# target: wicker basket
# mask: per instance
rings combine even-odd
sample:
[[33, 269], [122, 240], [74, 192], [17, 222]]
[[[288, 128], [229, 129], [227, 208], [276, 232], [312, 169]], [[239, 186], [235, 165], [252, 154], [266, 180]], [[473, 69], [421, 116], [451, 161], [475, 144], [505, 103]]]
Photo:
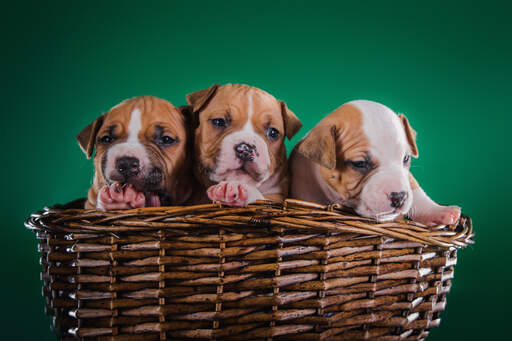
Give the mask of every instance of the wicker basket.
[[65, 207], [49, 208], [30, 217], [25, 225], [36, 232], [41, 253], [43, 293], [47, 301], [47, 313], [53, 317], [53, 327], [61, 340], [225, 340], [420, 340], [426, 337], [430, 328], [438, 326], [454, 273], [457, 249], [473, 242], [470, 218], [462, 217], [456, 226], [429, 228], [407, 221], [380, 223], [345, 213], [337, 207], [288, 200], [283, 203], [260, 202], [245, 208], [228, 208], [215, 204], [185, 207], [165, 207], [106, 212]]

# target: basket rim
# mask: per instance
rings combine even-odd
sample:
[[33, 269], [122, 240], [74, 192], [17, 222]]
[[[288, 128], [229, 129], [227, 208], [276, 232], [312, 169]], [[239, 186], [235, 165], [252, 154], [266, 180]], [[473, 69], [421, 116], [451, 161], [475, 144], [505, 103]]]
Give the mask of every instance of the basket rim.
[[71, 208], [80, 206], [84, 199], [77, 199], [65, 205], [54, 205], [32, 214], [25, 222], [25, 227], [35, 232], [40, 231], [68, 234], [98, 234], [105, 233], [111, 235], [128, 232], [151, 232], [179, 227], [193, 233], [192, 229], [196, 229], [206, 226], [221, 229], [228, 227], [234, 230], [241, 227], [268, 228], [274, 231], [285, 232], [289, 229], [300, 230], [305, 233], [321, 233], [346, 232], [360, 234], [364, 236], [383, 237], [447, 249], [461, 248], [474, 243], [472, 221], [468, 216], [462, 215], [455, 224], [429, 227], [417, 222], [401, 219], [388, 222], [378, 222], [372, 219], [358, 216], [338, 204], [326, 205], [286, 198], [283, 202], [258, 201], [245, 207], [230, 207], [215, 203], [189, 206], [177, 206], [149, 207], [129, 210], [103, 211], [95, 209]]

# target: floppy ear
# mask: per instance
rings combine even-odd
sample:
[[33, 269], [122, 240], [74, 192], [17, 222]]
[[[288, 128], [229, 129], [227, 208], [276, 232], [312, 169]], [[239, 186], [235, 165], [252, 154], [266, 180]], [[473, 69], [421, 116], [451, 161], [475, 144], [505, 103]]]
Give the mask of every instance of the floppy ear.
[[96, 138], [97, 134], [103, 123], [106, 114], [104, 114], [99, 117], [93, 122], [83, 129], [76, 137], [80, 147], [87, 157], [89, 159], [92, 155], [95, 145]]
[[191, 93], [186, 96], [187, 103], [191, 106], [194, 112], [198, 112], [205, 108], [209, 102], [214, 96], [217, 90], [221, 86], [218, 84], [213, 84], [210, 88], [201, 90]]
[[286, 104], [282, 101], [280, 101], [282, 114], [285, 130], [285, 134], [289, 141], [298, 131], [299, 131], [302, 126], [302, 124], [295, 114], [290, 110], [288, 108]]
[[418, 149], [416, 142], [416, 137], [417, 133], [416, 132], [410, 125], [408, 120], [405, 115], [401, 114], [398, 115], [404, 128], [408, 142], [410, 146], [412, 154], [412, 156], [416, 158], [419, 156]]
[[210, 88], [197, 91], [186, 95], [186, 100], [189, 105], [189, 108], [182, 112], [190, 116], [190, 120], [194, 129], [198, 127], [199, 123], [199, 112], [204, 109], [215, 95], [217, 91], [220, 86], [219, 84], [213, 84]]
[[336, 128], [334, 125], [322, 124], [324, 125], [319, 125], [312, 129], [302, 141], [300, 141], [297, 150], [298, 152], [309, 159], [327, 168], [332, 169], [336, 168]]

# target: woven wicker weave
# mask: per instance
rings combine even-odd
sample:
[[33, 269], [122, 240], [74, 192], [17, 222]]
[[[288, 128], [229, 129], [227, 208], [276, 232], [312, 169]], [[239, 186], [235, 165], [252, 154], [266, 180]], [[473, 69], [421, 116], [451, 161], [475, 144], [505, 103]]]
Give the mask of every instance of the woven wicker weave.
[[47, 300], [47, 313], [53, 317], [53, 327], [61, 340], [185, 340], [198, 339], [221, 340], [418, 340], [426, 337], [430, 328], [438, 326], [454, 272], [457, 249], [471, 243], [473, 235], [470, 218], [462, 217], [456, 226], [428, 228], [407, 221], [380, 223], [344, 213], [335, 206], [325, 206], [289, 200], [281, 204], [263, 202], [244, 208], [228, 208], [213, 204], [199, 206], [150, 208], [112, 212], [64, 208], [48, 209], [31, 216], [25, 225], [37, 233], [41, 253], [43, 293]]

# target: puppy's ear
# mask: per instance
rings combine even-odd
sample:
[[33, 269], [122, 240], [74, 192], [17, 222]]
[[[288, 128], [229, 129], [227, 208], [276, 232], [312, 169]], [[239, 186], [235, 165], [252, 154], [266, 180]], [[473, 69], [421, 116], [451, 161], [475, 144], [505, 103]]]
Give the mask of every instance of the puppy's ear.
[[76, 137], [80, 147], [86, 155], [88, 159], [91, 157], [95, 146], [96, 136], [102, 125], [106, 114], [104, 114], [99, 117], [93, 122], [83, 129]]
[[410, 125], [408, 120], [405, 115], [401, 114], [398, 115], [404, 128], [408, 142], [410, 146], [412, 154], [412, 156], [416, 158], [419, 156], [418, 149], [416, 142], [416, 137], [417, 133], [416, 132]]
[[325, 124], [317, 126], [311, 130], [303, 140], [299, 142], [297, 150], [299, 153], [311, 160], [327, 168], [332, 169], [336, 168], [336, 126]]
[[299, 131], [302, 126], [302, 124], [295, 114], [290, 110], [288, 108], [286, 104], [282, 101], [280, 101], [282, 115], [285, 129], [285, 134], [289, 141], [298, 131]]
[[217, 91], [220, 86], [219, 84], [213, 84], [210, 88], [197, 91], [186, 95], [186, 100], [189, 105], [187, 110], [181, 112], [189, 115], [191, 124], [194, 129], [199, 126], [199, 114], [208, 104], [215, 95]]
[[187, 103], [191, 106], [194, 112], [198, 112], [205, 108], [209, 102], [214, 96], [217, 90], [221, 86], [218, 84], [213, 84], [210, 88], [201, 90], [191, 93], [186, 96]]

